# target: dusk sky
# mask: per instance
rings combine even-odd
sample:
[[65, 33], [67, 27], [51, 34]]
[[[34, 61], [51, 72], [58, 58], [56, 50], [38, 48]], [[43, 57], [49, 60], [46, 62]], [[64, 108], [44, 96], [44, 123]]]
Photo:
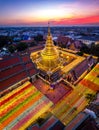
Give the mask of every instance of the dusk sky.
[[0, 0], [0, 26], [29, 26], [46, 26], [49, 20], [51, 24], [52, 25], [60, 25], [58, 26], [67, 25], [65, 26], [70, 25], [99, 25], [99, 0]]

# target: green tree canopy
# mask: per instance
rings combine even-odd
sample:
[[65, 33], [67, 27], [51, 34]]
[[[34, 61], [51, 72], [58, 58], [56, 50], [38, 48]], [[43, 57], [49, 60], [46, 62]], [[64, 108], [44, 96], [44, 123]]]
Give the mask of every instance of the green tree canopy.
[[34, 37], [34, 40], [38, 42], [39, 41], [43, 41], [43, 35], [39, 34], [38, 35]]
[[20, 42], [17, 46], [17, 50], [20, 51], [21, 51], [25, 50], [28, 46], [26, 43]]
[[11, 45], [8, 47], [8, 50], [12, 53], [16, 50], [15, 46]]
[[94, 55], [99, 57], [99, 44], [96, 44], [96, 46], [93, 42], [90, 48], [86, 45], [84, 43], [80, 50], [81, 52], [89, 54]]
[[12, 37], [6, 36], [0, 36], [0, 48], [1, 48], [6, 45], [9, 43], [7, 42], [11, 42], [12, 44]]

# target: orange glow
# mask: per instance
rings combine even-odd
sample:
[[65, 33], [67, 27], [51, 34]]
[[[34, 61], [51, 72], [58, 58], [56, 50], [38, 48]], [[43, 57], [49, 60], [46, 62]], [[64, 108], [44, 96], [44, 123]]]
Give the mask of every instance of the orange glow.
[[[15, 1], [10, 0], [13, 2], [5, 1], [0, 2], [0, 7], [1, 11], [0, 18], [0, 25], [31, 25], [35, 26], [44, 25], [46, 26], [48, 21], [53, 21], [51, 24], [52, 26], [61, 24], [62, 25], [89, 25], [99, 25], [99, 9], [98, 4], [99, 6], [99, 0], [74, 0], [64, 0], [44, 1], [40, 0], [36, 1], [28, 1], [26, 0], [18, 2], [18, 0], [13, 0]], [[8, 6], [3, 6], [6, 5]]]
[[51, 25], [77, 25], [94, 24], [92, 25], [97, 24], [95, 25], [99, 24], [99, 15], [91, 16], [92, 15], [88, 16], [80, 15], [76, 14], [76, 15], [72, 13], [72, 9], [63, 9], [59, 8], [55, 9], [51, 9], [47, 8], [49, 9], [38, 10], [37, 12], [29, 12], [29, 16], [26, 15], [28, 14], [24, 15], [19, 15], [19, 17], [13, 17], [13, 18], [9, 20], [9, 18], [3, 19], [1, 19], [0, 24], [2, 24], [2, 23], [6, 25], [6, 24], [9, 25], [37, 25], [35, 26], [43, 25], [47, 25], [48, 21], [51, 21], [52, 22]]

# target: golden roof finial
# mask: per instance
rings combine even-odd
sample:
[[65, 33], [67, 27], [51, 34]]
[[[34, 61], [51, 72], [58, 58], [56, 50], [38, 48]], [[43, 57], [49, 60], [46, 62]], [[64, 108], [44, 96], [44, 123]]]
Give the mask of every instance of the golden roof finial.
[[48, 21], [48, 35], [50, 35], [50, 23]]

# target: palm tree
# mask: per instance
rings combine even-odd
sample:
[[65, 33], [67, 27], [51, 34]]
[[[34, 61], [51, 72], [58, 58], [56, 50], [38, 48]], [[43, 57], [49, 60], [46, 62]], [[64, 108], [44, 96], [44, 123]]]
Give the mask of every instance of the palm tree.
[[87, 93], [89, 94], [85, 94], [87, 95], [85, 96], [88, 101], [90, 102], [95, 99], [96, 95], [94, 94], [93, 94]]

